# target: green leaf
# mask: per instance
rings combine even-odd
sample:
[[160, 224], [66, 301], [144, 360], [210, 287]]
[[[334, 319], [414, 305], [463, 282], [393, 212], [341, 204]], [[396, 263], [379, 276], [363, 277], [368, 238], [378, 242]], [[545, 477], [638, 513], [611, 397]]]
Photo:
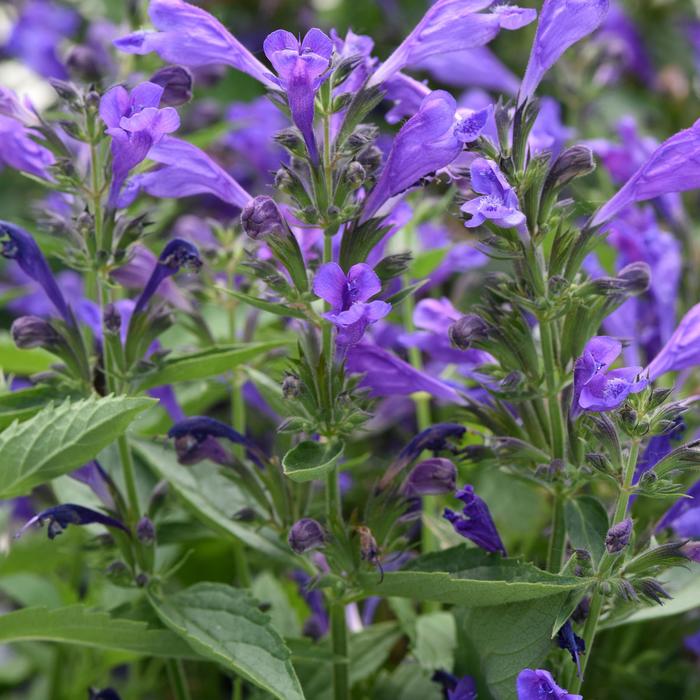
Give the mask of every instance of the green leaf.
[[208, 461], [189, 467], [180, 466], [173, 451], [151, 443], [133, 442], [133, 448], [158, 478], [166, 481], [188, 510], [200, 521], [222, 536], [244, 542], [261, 553], [290, 564], [297, 563], [288, 546], [282, 543], [278, 535], [268, 527], [262, 527], [258, 524], [249, 527], [233, 518], [234, 514], [243, 508], [252, 505], [251, 501], [237, 488], [233, 482], [221, 474], [220, 466]]
[[424, 278], [431, 274], [442, 262], [447, 252], [447, 248], [437, 248], [418, 254], [412, 262], [409, 274], [410, 278], [419, 279]]
[[163, 599], [148, 596], [161, 621], [185, 640], [202, 656], [218, 663], [240, 675], [280, 700], [303, 700], [304, 696], [290, 659], [291, 653], [278, 633], [270, 624], [269, 617], [259, 610], [256, 601], [246, 592], [220, 583], [200, 583]]
[[302, 319], [307, 319], [307, 314], [301, 309], [296, 308], [287, 304], [272, 302], [265, 300], [224, 287], [218, 286], [216, 289], [227, 294], [244, 303], [267, 312], [284, 317], [292, 317]]
[[488, 553], [464, 545], [460, 545], [449, 549], [419, 557], [400, 571], [386, 573], [383, 582], [379, 582], [374, 574], [362, 574], [361, 579], [365, 592], [376, 595], [406, 597], [416, 600], [428, 600], [474, 607], [481, 607], [536, 600], [570, 592], [582, 588], [590, 583], [589, 579], [562, 576], [545, 572], [530, 564]]
[[608, 516], [604, 507], [596, 498], [589, 496], [582, 496], [565, 502], [565, 520], [567, 532], [572, 545], [576, 549], [584, 549], [591, 554], [595, 563], [599, 562], [605, 550], [605, 540], [609, 525]]
[[150, 628], [143, 622], [124, 619], [116, 619], [104, 612], [90, 610], [81, 605], [73, 605], [55, 609], [40, 607], [25, 608], [0, 615], [0, 642], [48, 641], [102, 649], [125, 651], [147, 656], [196, 659], [197, 655], [187, 644], [169, 630]]
[[137, 377], [138, 389], [144, 390], [165, 384], [202, 379], [226, 373], [239, 365], [252, 360], [259, 360], [261, 355], [271, 350], [284, 346], [289, 341], [271, 341], [267, 342], [252, 343], [217, 346], [198, 352], [168, 358], [163, 363], [153, 370]]
[[137, 415], [155, 403], [154, 399], [110, 396], [98, 398], [93, 396], [87, 399], [72, 402], [68, 400], [59, 405], [50, 404], [32, 418], [22, 423], [15, 422], [0, 434], [0, 497], [6, 499], [27, 494], [36, 486], [81, 466], [96, 457], [98, 453], [124, 432]]
[[301, 442], [285, 454], [282, 460], [284, 474], [294, 481], [303, 482], [320, 478], [334, 468], [344, 449], [344, 443], [340, 441], [329, 443], [323, 443], [307, 440]]
[[440, 669], [452, 669], [454, 662], [454, 653], [456, 646], [456, 628], [453, 613], [440, 611], [419, 616], [416, 622], [416, 639], [413, 649], [413, 653], [420, 665], [426, 670], [433, 671]]
[[412, 284], [406, 286], [398, 292], [387, 298], [386, 301], [393, 306], [400, 304], [404, 300], [411, 295], [415, 293], [423, 287], [427, 283], [426, 279], [422, 281]]
[[57, 388], [45, 385], [40, 385], [33, 387], [0, 395], [0, 430], [4, 429], [15, 420], [22, 421], [27, 419], [39, 412], [50, 400], [61, 400], [67, 398], [65, 390], [61, 392]]
[[8, 334], [1, 334], [0, 339], [0, 367], [5, 374], [29, 375], [46, 371], [59, 360], [56, 356], [40, 348], [30, 349], [18, 349]]

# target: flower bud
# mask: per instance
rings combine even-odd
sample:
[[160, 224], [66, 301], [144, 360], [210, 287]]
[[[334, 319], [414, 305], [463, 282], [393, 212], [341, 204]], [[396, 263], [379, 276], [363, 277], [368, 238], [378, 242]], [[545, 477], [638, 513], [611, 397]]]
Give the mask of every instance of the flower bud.
[[275, 202], [271, 197], [262, 195], [254, 198], [246, 204], [241, 213], [241, 224], [244, 231], [248, 236], [255, 240], [270, 235], [278, 235], [282, 233], [285, 225], [280, 211]]
[[581, 145], [576, 145], [563, 150], [553, 164], [547, 177], [544, 186], [545, 190], [549, 188], [560, 189], [576, 178], [589, 174], [595, 169], [595, 163], [591, 149], [587, 146]]
[[408, 269], [413, 258], [412, 253], [401, 253], [387, 256], [380, 261], [375, 267], [375, 272], [382, 281], [386, 281], [404, 274]]
[[376, 146], [372, 145], [364, 150], [358, 155], [357, 160], [363, 167], [367, 175], [373, 174], [381, 167], [383, 160], [383, 152]]
[[617, 278], [624, 287], [624, 291], [632, 295], [637, 295], [641, 294], [649, 289], [651, 278], [651, 271], [649, 265], [641, 261], [630, 263], [620, 270]]
[[289, 546], [296, 554], [301, 554], [312, 549], [320, 548], [324, 546], [326, 541], [326, 535], [324, 530], [320, 523], [314, 519], [310, 518], [303, 518], [293, 524], [289, 532], [288, 539]]
[[363, 184], [366, 179], [366, 173], [365, 169], [361, 163], [357, 161], [351, 161], [344, 174], [345, 179], [352, 189], [357, 189]]
[[484, 339], [488, 336], [489, 330], [489, 325], [479, 316], [475, 314], [467, 314], [451, 324], [448, 330], [448, 336], [453, 346], [461, 350], [467, 350], [473, 343]]
[[152, 521], [149, 517], [144, 515], [139, 521], [137, 525], [136, 532], [138, 540], [143, 544], [147, 546], [151, 546], [155, 543], [156, 537], [156, 530]]
[[73, 83], [55, 78], [51, 78], [48, 80], [60, 98], [69, 104], [78, 106], [80, 103], [80, 93], [77, 87]]
[[419, 463], [410, 473], [404, 482], [401, 488], [403, 495], [410, 497], [451, 493], [456, 490], [456, 479], [457, 471], [455, 466], [450, 460], [442, 458], [431, 458]]
[[633, 526], [632, 520], [628, 518], [608, 529], [605, 541], [606, 548], [609, 554], [616, 554], [623, 550], [629, 542]]
[[282, 385], [282, 391], [285, 399], [290, 399], [298, 397], [300, 395], [302, 387], [302, 383], [299, 377], [290, 373], [285, 376]]
[[97, 82], [103, 77], [104, 62], [96, 50], [91, 46], [79, 44], [72, 47], [66, 57], [66, 65], [71, 74], [77, 78], [89, 83], [92, 82]]
[[354, 153], [358, 153], [363, 149], [372, 144], [378, 134], [378, 130], [375, 126], [367, 124], [360, 124], [347, 139], [347, 149]]
[[700, 563], [700, 542], [696, 541], [691, 541], [693, 542], [688, 542], [682, 546], [680, 550], [682, 554], [690, 560]]
[[119, 334], [121, 329], [121, 315], [115, 304], [109, 303], [104, 308], [103, 322], [104, 322], [105, 329], [108, 333], [115, 334]]
[[49, 349], [56, 348], [61, 344], [63, 339], [48, 321], [35, 316], [24, 316], [17, 319], [12, 323], [11, 330], [11, 334], [14, 342], [17, 347], [23, 349], [37, 348], [38, 347]]
[[115, 560], [106, 569], [105, 573], [109, 581], [115, 585], [122, 587], [128, 587], [132, 585], [133, 580], [130, 570], [124, 562], [120, 560]]
[[285, 191], [289, 189], [294, 185], [294, 181], [287, 168], [281, 167], [276, 171], [274, 179], [274, 183], [276, 188], [280, 190]]
[[176, 107], [189, 102], [192, 98], [193, 79], [191, 73], [184, 67], [177, 65], [171, 65], [163, 68], [159, 70], [150, 77], [149, 81], [163, 87], [164, 89], [160, 102], [160, 107], [169, 106]]
[[281, 146], [289, 151], [293, 154], [302, 158], [305, 151], [305, 147], [303, 139], [297, 129], [292, 127], [277, 132], [274, 136], [274, 140]]

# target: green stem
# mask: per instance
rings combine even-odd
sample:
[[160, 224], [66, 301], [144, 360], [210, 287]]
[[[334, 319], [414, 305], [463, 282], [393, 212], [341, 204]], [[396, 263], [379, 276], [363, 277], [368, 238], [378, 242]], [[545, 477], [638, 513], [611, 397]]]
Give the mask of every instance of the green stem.
[[330, 613], [330, 618], [332, 642], [332, 649], [334, 656], [332, 678], [333, 676], [333, 700], [348, 700], [350, 687], [349, 678], [348, 638], [345, 615], [345, 605], [340, 601], [334, 601], [331, 606]]
[[566, 531], [564, 523], [564, 501], [561, 493], [557, 491], [554, 496], [553, 504], [552, 525], [552, 531], [549, 542], [547, 561], [547, 570], [556, 573], [560, 571], [565, 547], [565, 537]]
[[174, 696], [177, 700], [191, 700], [189, 689], [187, 685], [186, 677], [181, 659], [176, 660], [169, 660], [167, 666], [168, 674], [173, 692]]
[[542, 346], [543, 361], [548, 398], [548, 408], [552, 441], [552, 453], [555, 458], [564, 458], [564, 442], [565, 438], [564, 421], [558, 394], [555, 360], [554, 347], [550, 322], [546, 321], [540, 321], [540, 334]]

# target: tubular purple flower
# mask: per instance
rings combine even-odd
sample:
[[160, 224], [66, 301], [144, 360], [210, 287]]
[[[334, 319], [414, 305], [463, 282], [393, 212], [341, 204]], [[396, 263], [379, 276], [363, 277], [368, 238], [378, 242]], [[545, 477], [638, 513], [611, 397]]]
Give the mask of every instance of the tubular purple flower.
[[529, 669], [524, 669], [519, 674], [517, 678], [517, 700], [541, 700], [545, 698], [548, 700], [583, 700], [582, 695], [571, 694], [557, 685], [550, 672], [540, 669], [535, 670]]
[[223, 63], [234, 67], [258, 80], [268, 87], [275, 86], [268, 69], [247, 49], [213, 16], [200, 8], [180, 0], [151, 0], [149, 7], [149, 17], [157, 31], [139, 31], [114, 41], [115, 46], [124, 52], [141, 55], [154, 52], [167, 62], [194, 67]]
[[410, 497], [429, 495], [436, 495], [455, 492], [457, 472], [455, 465], [450, 460], [442, 458], [431, 458], [421, 462], [414, 467], [401, 486], [401, 491], [405, 496]]
[[[536, 17], [536, 11], [503, 4], [494, 4], [492, 0], [438, 0], [430, 8], [412, 31], [370, 78], [368, 86], [379, 85], [407, 66], [421, 63], [430, 56], [449, 53], [457, 50], [473, 48], [485, 45], [494, 38], [502, 28], [512, 30], [520, 28], [532, 22]], [[489, 12], [478, 12], [487, 8], [491, 8]]]
[[153, 271], [135, 305], [132, 317], [143, 311], [163, 280], [176, 274], [183, 266], [198, 271], [202, 264], [197, 247], [193, 244], [183, 239], [174, 238], [166, 245], [160, 255]]
[[118, 528], [129, 534], [127, 527], [120, 521], [97, 511], [76, 504], [61, 504], [45, 510], [33, 517], [16, 533], [15, 537], [20, 538], [24, 532], [35, 524], [41, 525], [48, 520], [48, 536], [51, 541], [70, 525], [102, 524], [107, 527]]
[[445, 671], [439, 670], [434, 673], [431, 680], [442, 685], [444, 696], [447, 700], [477, 700], [477, 689], [475, 679], [468, 675], [458, 678], [452, 674]]
[[519, 91], [518, 107], [532, 96], [546, 73], [570, 46], [591, 33], [602, 23], [609, 9], [609, 0], [545, 0], [542, 8], [526, 71]]
[[373, 217], [387, 200], [413, 185], [421, 178], [451, 163], [459, 155], [463, 145], [454, 133], [456, 102], [450, 94], [444, 91], [434, 91], [423, 100], [417, 113], [404, 124], [395, 137], [386, 162], [376, 184], [365, 201], [360, 221], [362, 223]]
[[499, 553], [506, 557], [506, 551], [486, 503], [475, 493], [473, 486], [467, 485], [457, 492], [456, 497], [464, 503], [461, 515], [448, 508], [444, 510], [443, 517], [450, 522], [457, 533], [470, 540], [486, 551], [494, 553]]
[[[678, 532], [679, 536], [687, 536], [688, 530], [683, 527], [692, 524], [694, 530], [695, 522], [700, 530], [700, 479], [688, 489], [685, 496], [680, 498], [671, 506], [658, 523], [654, 531], [658, 532], [669, 527], [675, 529], [678, 523], [681, 522], [682, 533]], [[700, 534], [696, 534], [691, 536], [700, 536]]]
[[253, 198], [245, 189], [203, 151], [192, 144], [173, 137], [166, 136], [148, 151], [148, 159], [160, 163], [163, 167], [132, 177], [127, 183], [118, 201], [119, 206], [124, 207], [130, 205], [141, 190], [152, 196], [160, 198], [179, 198], [208, 193], [231, 205], [242, 208]]
[[34, 108], [27, 96], [21, 101], [13, 90], [0, 86], [0, 115], [9, 117], [25, 126], [35, 126], [39, 124], [39, 120], [34, 111]]
[[293, 524], [288, 535], [288, 544], [295, 553], [300, 554], [310, 550], [320, 548], [324, 546], [326, 542], [326, 534], [320, 523], [314, 519], [310, 518], [302, 518]]
[[66, 301], [43, 254], [31, 235], [19, 227], [6, 221], [0, 221], [0, 254], [7, 259], [15, 260], [24, 273], [37, 282], [44, 290], [47, 296], [66, 323], [72, 326], [76, 325], [75, 318]]
[[193, 79], [190, 71], [182, 66], [176, 65], [172, 65], [163, 68], [159, 70], [150, 77], [149, 82], [162, 86], [164, 90], [160, 102], [160, 106], [168, 106], [175, 107], [189, 102], [192, 98]]
[[263, 48], [265, 54], [277, 72], [276, 83], [286, 92], [293, 122], [301, 131], [313, 162], [318, 162], [318, 151], [313, 129], [315, 95], [323, 81], [328, 77], [328, 70], [333, 49], [333, 41], [319, 29], [311, 28], [301, 42], [292, 34], [285, 30], [278, 30], [270, 34], [265, 40]]
[[567, 620], [563, 626], [559, 630], [557, 634], [557, 642], [560, 648], [567, 650], [571, 656], [572, 660], [576, 664], [579, 677], [581, 676], [580, 654], [585, 653], [585, 641], [580, 637], [574, 633], [571, 620]]
[[700, 187], [700, 120], [697, 120], [690, 128], [680, 131], [662, 143], [635, 172], [618, 192], [596, 213], [591, 222], [591, 226], [601, 226], [606, 223], [630, 204], [669, 194], [683, 192]]
[[36, 142], [32, 137], [33, 132], [18, 121], [11, 117], [0, 115], [0, 139], [2, 143], [2, 149], [0, 153], [0, 167], [7, 166], [49, 181], [53, 180], [48, 169], [56, 162], [53, 153]]
[[405, 118], [414, 116], [418, 111], [424, 99], [431, 94], [431, 90], [425, 82], [421, 82], [400, 72], [384, 83], [383, 88], [386, 99], [394, 103], [384, 116], [388, 124], [395, 124]]
[[695, 304], [685, 315], [667, 342], [647, 367], [649, 378], [652, 382], [663, 374], [670, 371], [676, 371], [700, 364], [700, 304]]

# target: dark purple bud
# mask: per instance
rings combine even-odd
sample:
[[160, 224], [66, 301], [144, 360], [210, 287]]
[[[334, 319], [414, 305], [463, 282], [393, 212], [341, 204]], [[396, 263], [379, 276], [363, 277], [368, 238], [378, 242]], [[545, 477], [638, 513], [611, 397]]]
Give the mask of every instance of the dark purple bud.
[[581, 676], [580, 655], [585, 653], [585, 641], [580, 637], [574, 633], [570, 620], [567, 621], [559, 630], [557, 634], [557, 642], [560, 648], [567, 650], [570, 654], [572, 659], [577, 666], [579, 678]]
[[143, 572], [137, 575], [135, 579], [136, 585], [140, 588], [144, 588], [148, 585], [149, 579], [148, 575]]
[[185, 104], [192, 99], [193, 78], [189, 70], [181, 66], [175, 65], [162, 68], [155, 73], [149, 78], [149, 82], [157, 84], [164, 88], [160, 103], [160, 107], [164, 107], [168, 106], [175, 107]]
[[155, 525], [149, 517], [144, 515], [139, 521], [137, 525], [136, 532], [138, 540], [143, 544], [150, 547], [155, 543], [156, 537], [156, 532]]
[[324, 530], [319, 522], [311, 518], [303, 518], [292, 525], [288, 535], [288, 544], [295, 553], [300, 554], [310, 550], [323, 547], [326, 542], [326, 535]]
[[636, 583], [639, 593], [649, 598], [660, 605], [664, 605], [664, 599], [670, 600], [673, 597], [665, 590], [661, 584], [653, 579], [643, 579]]
[[62, 504], [45, 510], [33, 517], [14, 536], [18, 538], [33, 525], [37, 523], [41, 526], [44, 522], [48, 520], [48, 538], [52, 540], [70, 525], [82, 525], [98, 523], [108, 527], [120, 529], [127, 533], [129, 532], [125, 525], [116, 519], [94, 510], [76, 504]]
[[107, 332], [116, 335], [120, 333], [122, 319], [119, 311], [115, 304], [109, 303], [104, 307], [103, 318], [104, 325]]
[[11, 334], [14, 342], [17, 347], [23, 349], [27, 349], [39, 347], [49, 350], [57, 348], [63, 341], [62, 337], [53, 327], [50, 322], [35, 316], [24, 316], [17, 319], [12, 323], [11, 330]]
[[358, 188], [365, 182], [367, 175], [365, 169], [361, 163], [357, 161], [352, 161], [348, 166], [344, 174], [344, 178], [348, 184], [353, 190]]
[[282, 385], [282, 390], [284, 398], [289, 399], [298, 397], [300, 395], [302, 387], [302, 383], [299, 377], [293, 374], [289, 373], [284, 378]]
[[130, 570], [124, 562], [120, 560], [116, 560], [109, 564], [105, 571], [105, 574], [109, 581], [115, 585], [121, 587], [130, 587], [134, 581]]
[[402, 486], [401, 490], [404, 495], [410, 497], [429, 495], [436, 495], [454, 492], [456, 485], [456, 479], [457, 471], [455, 466], [450, 460], [442, 458], [432, 458], [419, 463], [410, 473]]
[[595, 164], [592, 152], [589, 147], [582, 145], [576, 145], [562, 151], [552, 166], [545, 181], [544, 188], [544, 194], [550, 189], [559, 190], [574, 179], [591, 173], [595, 168]]
[[459, 678], [443, 670], [437, 670], [431, 678], [432, 681], [438, 683], [442, 686], [444, 697], [448, 700], [477, 700], [477, 688], [475, 680], [469, 675]]
[[649, 289], [651, 280], [651, 268], [646, 262], [638, 261], [630, 264], [621, 269], [618, 273], [618, 279], [624, 287], [624, 291], [632, 295], [637, 295], [641, 294]]
[[270, 196], [258, 196], [248, 202], [241, 212], [241, 224], [245, 233], [254, 240], [271, 235], [281, 235], [285, 229], [285, 224], [281, 213], [275, 201]]
[[383, 152], [376, 146], [372, 145], [364, 150], [357, 156], [357, 160], [364, 169], [367, 176], [373, 175], [382, 166], [383, 160]]
[[66, 64], [71, 74], [77, 78], [86, 82], [97, 82], [102, 78], [105, 66], [102, 54], [89, 45], [80, 44], [72, 47], [69, 51], [66, 57]]
[[7, 259], [15, 260], [24, 273], [37, 282], [44, 290], [47, 296], [67, 324], [75, 326], [75, 319], [63, 296], [43, 254], [30, 234], [13, 224], [0, 220], [0, 254]]
[[467, 314], [450, 325], [448, 331], [448, 335], [452, 345], [461, 350], [469, 349], [473, 343], [483, 340], [488, 336], [490, 327], [481, 317], [475, 314]]
[[624, 549], [628, 544], [630, 539], [633, 527], [633, 523], [631, 519], [627, 518], [609, 529], [605, 540], [605, 545], [608, 553], [613, 554], [618, 553]]
[[120, 696], [113, 688], [107, 688], [102, 690], [94, 689], [89, 689], [89, 695], [88, 700], [121, 700]]
[[506, 551], [486, 503], [474, 492], [473, 486], [467, 485], [456, 493], [456, 497], [464, 502], [464, 506], [461, 515], [447, 508], [444, 511], [443, 517], [451, 523], [457, 533], [472, 541], [487, 552], [497, 552], [506, 557]]

